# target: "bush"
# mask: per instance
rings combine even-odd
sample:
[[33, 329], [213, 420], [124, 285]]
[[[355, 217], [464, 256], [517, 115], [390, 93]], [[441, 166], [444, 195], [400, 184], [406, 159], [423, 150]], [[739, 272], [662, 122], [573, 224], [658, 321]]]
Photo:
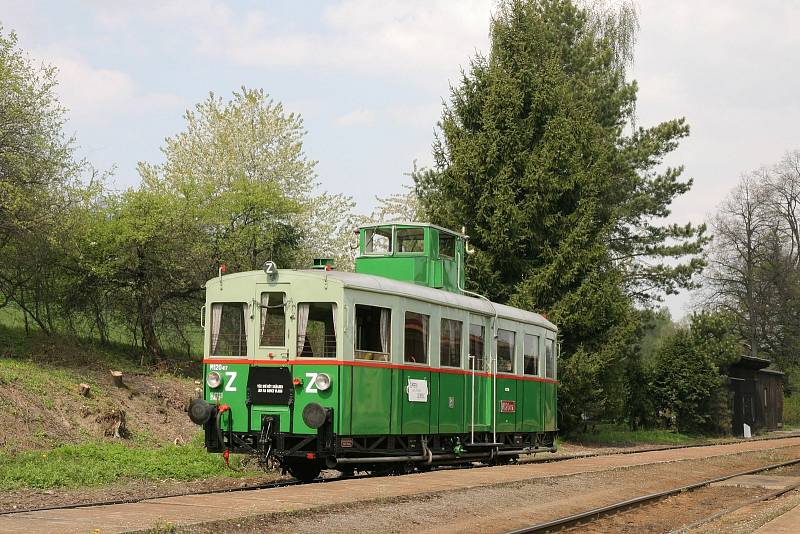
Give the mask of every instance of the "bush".
[[691, 328], [679, 329], [664, 339], [656, 352], [651, 387], [659, 421], [667, 427], [682, 432], [726, 433], [730, 431], [730, 414], [728, 410], [728, 393], [720, 367], [728, 364], [737, 359], [738, 353], [736, 340], [730, 333], [727, 317], [716, 314], [695, 314], [691, 320]]

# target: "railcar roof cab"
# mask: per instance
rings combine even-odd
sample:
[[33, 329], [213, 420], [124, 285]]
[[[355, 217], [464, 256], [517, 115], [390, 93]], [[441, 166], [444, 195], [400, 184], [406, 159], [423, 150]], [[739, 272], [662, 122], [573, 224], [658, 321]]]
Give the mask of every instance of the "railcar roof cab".
[[322, 469], [404, 472], [437, 464], [514, 461], [521, 454], [555, 450], [558, 347], [556, 326], [541, 315], [497, 303], [464, 289], [464, 259], [469, 250], [467, 235], [425, 223], [383, 223], [362, 226], [358, 232], [358, 253], [354, 272], [335, 271], [331, 260], [315, 260], [313, 270], [290, 270], [267, 261], [263, 270], [230, 274], [221, 273], [206, 284], [206, 302], [202, 312], [204, 331], [204, 375], [202, 395], [190, 402], [189, 417], [204, 429], [207, 451], [257, 454], [302, 480], [314, 479]]

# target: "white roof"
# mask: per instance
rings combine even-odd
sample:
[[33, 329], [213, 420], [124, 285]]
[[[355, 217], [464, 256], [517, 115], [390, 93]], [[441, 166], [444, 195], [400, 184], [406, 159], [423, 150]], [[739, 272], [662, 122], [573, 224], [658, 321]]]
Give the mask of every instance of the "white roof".
[[446, 233], [458, 236], [464, 238], [469, 237], [461, 232], [439, 226], [431, 223], [421, 222], [395, 221], [382, 222], [368, 223], [360, 225], [359, 229], [380, 227], [393, 226], [430, 227]]
[[429, 287], [378, 276], [365, 274], [332, 270], [328, 271], [320, 270], [302, 270], [301, 272], [332, 278], [341, 281], [346, 288], [358, 289], [404, 296], [430, 302], [436, 304], [446, 305], [466, 309], [487, 315], [494, 315], [496, 310], [498, 317], [540, 326], [552, 330], [557, 330], [555, 325], [539, 314], [496, 303], [489, 304], [486, 300]]

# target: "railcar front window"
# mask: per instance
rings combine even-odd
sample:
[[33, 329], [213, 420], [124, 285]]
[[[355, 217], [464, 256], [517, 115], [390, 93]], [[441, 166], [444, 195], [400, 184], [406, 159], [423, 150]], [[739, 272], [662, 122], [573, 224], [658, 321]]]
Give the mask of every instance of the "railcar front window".
[[546, 378], [556, 379], [556, 367], [555, 340], [551, 339], [545, 339], [545, 352], [546, 374]]
[[247, 303], [212, 303], [211, 309], [210, 356], [243, 357], [247, 357], [247, 326], [246, 319], [249, 315]]
[[392, 252], [392, 232], [391, 228], [372, 228], [365, 231], [365, 252], [368, 254], [388, 254]]
[[406, 362], [426, 364], [428, 360], [429, 322], [429, 316], [423, 314], [412, 312], [406, 312], [405, 316], [404, 339], [404, 358]]
[[424, 252], [424, 230], [421, 228], [396, 229], [397, 243], [397, 248], [400, 253], [419, 253]]
[[525, 334], [524, 339], [524, 373], [527, 375], [539, 375], [539, 362], [540, 356], [539, 343], [540, 337], [535, 335]]
[[355, 309], [355, 355], [357, 359], [381, 361], [390, 361], [391, 331], [391, 310], [387, 308], [356, 304]]
[[260, 346], [283, 347], [286, 345], [285, 297], [285, 292], [262, 292], [261, 296], [260, 309], [261, 313], [260, 336]]
[[501, 329], [498, 329], [497, 346], [497, 372], [514, 373], [515, 336], [515, 332]]
[[297, 357], [320, 358], [336, 358], [336, 305], [332, 303], [298, 303], [297, 308]]
[[441, 366], [454, 367], [461, 367], [462, 322], [448, 319], [441, 319], [440, 355]]
[[469, 341], [469, 354], [474, 357], [473, 369], [480, 371], [484, 370], [485, 327], [482, 325], [474, 324], [470, 324]]

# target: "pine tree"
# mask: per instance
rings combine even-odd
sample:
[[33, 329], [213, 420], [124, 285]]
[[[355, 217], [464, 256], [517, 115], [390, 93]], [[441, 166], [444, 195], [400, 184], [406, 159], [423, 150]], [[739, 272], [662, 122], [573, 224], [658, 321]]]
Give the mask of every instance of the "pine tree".
[[683, 118], [666, 121], [651, 128], [635, 127], [636, 82], [626, 78], [637, 28], [635, 10], [625, 3], [618, 11], [591, 10], [568, 0], [504, 0], [499, 3], [491, 24], [491, 48], [488, 56], [476, 56], [453, 89], [444, 110], [434, 145], [435, 169], [414, 176], [422, 210], [435, 223], [457, 228], [465, 227], [477, 252], [469, 258], [467, 275], [473, 288], [499, 301], [546, 313], [562, 328], [564, 361], [561, 367], [567, 395], [562, 404], [572, 419], [585, 412], [621, 413], [623, 359], [632, 350], [636, 329], [635, 302], [647, 303], [692, 285], [692, 277], [705, 264], [699, 255], [707, 239], [702, 226], [659, 225], [657, 220], [668, 215], [671, 201], [691, 188], [691, 180], [681, 180], [682, 167], [660, 169], [663, 160], [690, 131]]

